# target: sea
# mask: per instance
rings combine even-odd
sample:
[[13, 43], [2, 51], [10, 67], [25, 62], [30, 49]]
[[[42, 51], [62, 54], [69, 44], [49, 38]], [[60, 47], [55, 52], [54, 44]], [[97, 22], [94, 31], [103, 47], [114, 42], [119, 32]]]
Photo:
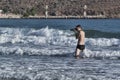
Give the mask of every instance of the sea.
[[[120, 80], [120, 19], [0, 19], [0, 80]], [[76, 25], [81, 25], [83, 28], [86, 34], [85, 43], [86, 48], [85, 49], [81, 54], [82, 58], [75, 58], [74, 56], [75, 50], [77, 43], [77, 41], [74, 35], [74, 31], [69, 30], [75, 28]]]

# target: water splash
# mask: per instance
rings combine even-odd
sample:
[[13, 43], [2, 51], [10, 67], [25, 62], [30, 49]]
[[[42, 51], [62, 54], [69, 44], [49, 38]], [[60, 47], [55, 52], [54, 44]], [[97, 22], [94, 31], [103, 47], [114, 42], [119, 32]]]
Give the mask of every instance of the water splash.
[[[74, 36], [70, 36], [75, 33], [68, 30], [65, 30], [51, 29], [48, 27], [44, 27], [46, 28], [37, 29], [29, 28], [0, 28], [0, 53], [3, 55], [9, 54], [24, 55], [24, 54], [31, 55], [66, 55], [64, 54], [68, 55], [70, 54], [70, 55], [74, 53], [77, 41]], [[103, 57], [120, 56], [120, 39], [114, 38], [86, 38], [86, 50], [84, 52], [85, 56], [88, 57]]]

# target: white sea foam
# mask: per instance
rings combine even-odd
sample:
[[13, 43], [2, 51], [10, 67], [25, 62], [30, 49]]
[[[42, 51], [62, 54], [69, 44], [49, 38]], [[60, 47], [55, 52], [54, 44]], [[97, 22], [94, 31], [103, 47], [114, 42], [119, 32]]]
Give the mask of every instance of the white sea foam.
[[0, 79], [3, 80], [119, 80], [120, 78], [119, 74], [120, 72], [119, 66], [120, 67], [119, 63], [120, 61], [118, 60], [109, 61], [105, 60], [96, 60], [92, 59], [88, 60], [88, 59], [81, 60], [81, 59], [67, 58], [62, 59], [60, 58], [54, 58], [48, 57], [40, 58], [36, 59], [36, 57], [32, 58], [23, 58], [17, 57], [19, 58], [12, 57], [14, 58], [8, 57], [0, 57]]
[[93, 46], [93, 45], [96, 46], [109, 46], [120, 45], [120, 40], [118, 39], [113, 38], [109, 39], [110, 38], [99, 38], [93, 39], [95, 38], [88, 38], [90, 39], [86, 39], [86, 44]]
[[[0, 50], [1, 54], [12, 54], [25, 55], [23, 54], [32, 55], [62, 55], [70, 53], [74, 53], [74, 52], [76, 45], [77, 41], [74, 36], [72, 36], [70, 35], [74, 33], [72, 32], [63, 30], [53, 29], [49, 29], [47, 26], [46, 28], [38, 29], [37, 30], [32, 28], [32, 29], [21, 28], [23, 29], [15, 28], [0, 28]], [[119, 51], [120, 45], [120, 39], [112, 38], [86, 38], [86, 43], [85, 56], [88, 57], [101, 57], [120, 56], [120, 49]]]

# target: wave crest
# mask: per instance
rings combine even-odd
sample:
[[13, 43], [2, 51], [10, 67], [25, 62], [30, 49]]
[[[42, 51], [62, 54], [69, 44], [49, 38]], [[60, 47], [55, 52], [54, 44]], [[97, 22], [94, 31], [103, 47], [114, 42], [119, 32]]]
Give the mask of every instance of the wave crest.
[[[70, 36], [74, 34], [74, 33], [68, 30], [48, 29], [50, 28], [46, 27], [46, 28], [39, 29], [21, 28], [22, 29], [16, 28], [0, 28], [0, 53], [3, 55], [13, 54], [22, 55], [73, 55], [77, 42], [77, 41], [74, 36]], [[96, 57], [103, 56], [101, 57], [110, 56], [119, 56], [120, 54], [120, 50], [119, 52], [120, 46], [120, 39], [116, 38], [86, 38], [86, 45], [85, 56], [90, 57]]]

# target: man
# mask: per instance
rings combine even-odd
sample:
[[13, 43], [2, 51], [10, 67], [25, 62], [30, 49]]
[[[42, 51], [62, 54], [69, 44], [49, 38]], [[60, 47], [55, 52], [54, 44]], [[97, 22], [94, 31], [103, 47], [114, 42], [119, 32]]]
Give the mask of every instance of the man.
[[78, 33], [77, 32], [76, 37], [78, 40], [76, 49], [75, 54], [76, 57], [79, 57], [81, 52], [85, 49], [85, 33], [82, 28], [81, 25], [77, 25], [75, 29]]

